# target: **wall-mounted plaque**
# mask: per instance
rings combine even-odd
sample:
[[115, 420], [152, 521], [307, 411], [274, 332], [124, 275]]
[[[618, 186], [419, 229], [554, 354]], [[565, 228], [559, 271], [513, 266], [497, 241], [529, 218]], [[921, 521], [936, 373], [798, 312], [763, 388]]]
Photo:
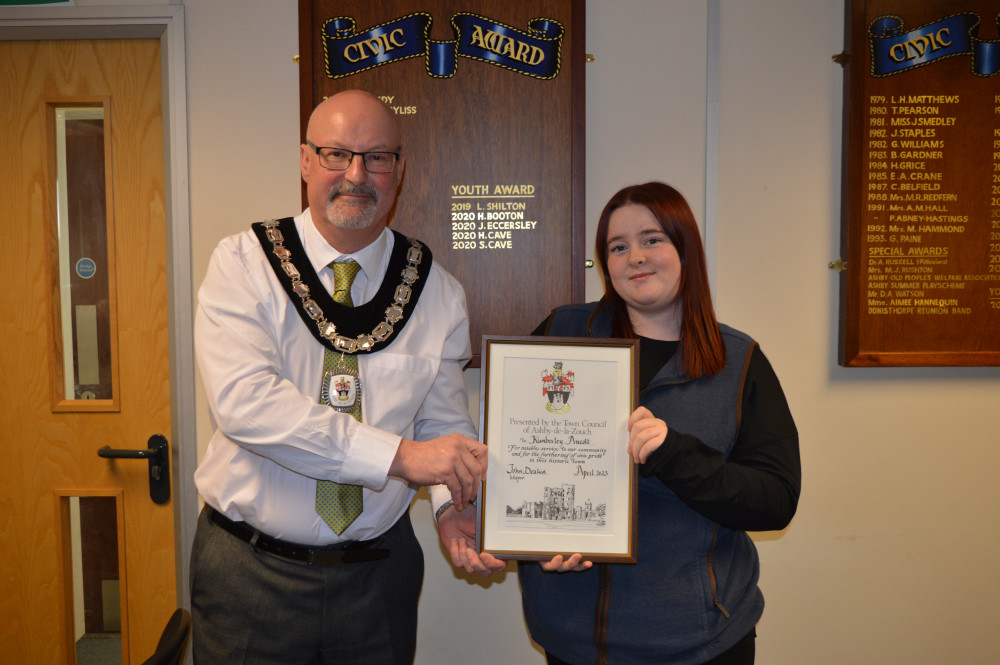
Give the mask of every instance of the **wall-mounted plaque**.
[[390, 226], [427, 244], [440, 264], [464, 285], [468, 299], [475, 366], [483, 333], [521, 335], [529, 333], [555, 306], [582, 299], [584, 258], [583, 181], [584, 173], [583, 0], [379, 0], [299, 0], [302, 133], [315, 104], [344, 89], [359, 88], [380, 96], [401, 120], [407, 167]]
[[841, 273], [841, 323], [839, 361], [844, 366], [949, 366], [1000, 365], [1000, 42], [997, 38], [1000, 8], [994, 0], [968, 1], [847, 0], [846, 15], [842, 253], [847, 269]]

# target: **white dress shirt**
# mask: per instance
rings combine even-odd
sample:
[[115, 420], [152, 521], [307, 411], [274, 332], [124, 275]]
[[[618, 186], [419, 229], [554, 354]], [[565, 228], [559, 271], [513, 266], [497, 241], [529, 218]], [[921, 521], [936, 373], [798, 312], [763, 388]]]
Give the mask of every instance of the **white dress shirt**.
[[[273, 271], [255, 234], [249, 230], [222, 240], [214, 252], [199, 294], [195, 328], [196, 352], [215, 431], [194, 477], [200, 494], [208, 504], [234, 521], [243, 520], [270, 536], [311, 546], [374, 538], [389, 529], [408, 508], [417, 489], [387, 473], [402, 438], [424, 440], [455, 432], [477, 438], [469, 413], [463, 368], [471, 356], [466, 298], [460, 283], [434, 262], [418, 302], [404, 328], [380, 351], [358, 354], [361, 383], [363, 423], [318, 402], [325, 349], [311, 334]], [[316, 479], [363, 485], [364, 512], [338, 537], [315, 512]], [[350, 256], [362, 266], [350, 290], [356, 306], [368, 302], [380, 287], [395, 239], [388, 228], [370, 245]], [[334, 282], [329, 263], [343, 256], [316, 231], [308, 209], [294, 219], [309, 261], [330, 292]], [[451, 497], [445, 486], [431, 488], [433, 509]]]

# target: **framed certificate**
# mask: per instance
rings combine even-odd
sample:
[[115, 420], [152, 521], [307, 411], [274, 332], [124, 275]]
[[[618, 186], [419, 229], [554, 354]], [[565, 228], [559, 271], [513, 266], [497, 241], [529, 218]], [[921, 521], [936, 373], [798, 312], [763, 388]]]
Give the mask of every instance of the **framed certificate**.
[[489, 452], [488, 468], [479, 503], [477, 537], [479, 549], [502, 559], [546, 560], [556, 555], [583, 554], [586, 559], [598, 562], [635, 563], [636, 470], [627, 451], [627, 421], [637, 402], [638, 341], [617, 339], [483, 336], [480, 432]]

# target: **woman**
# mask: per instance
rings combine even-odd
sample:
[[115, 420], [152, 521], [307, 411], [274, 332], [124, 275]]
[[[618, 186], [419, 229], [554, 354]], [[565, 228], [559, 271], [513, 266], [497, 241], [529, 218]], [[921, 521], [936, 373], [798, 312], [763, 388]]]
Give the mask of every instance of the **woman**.
[[606, 295], [597, 303], [559, 307], [535, 332], [544, 335], [640, 338], [640, 406], [630, 415], [628, 450], [639, 467], [637, 565], [590, 564], [578, 554], [545, 562], [519, 564], [525, 617], [533, 639], [545, 649], [549, 664], [557, 665], [665, 663], [684, 665], [753, 663], [755, 626], [763, 611], [764, 599], [757, 585], [760, 561], [747, 531], [784, 529], [795, 512], [801, 483], [797, 432], [777, 377], [756, 343], [745, 334], [717, 323], [711, 301], [704, 254], [695, 218], [681, 193], [666, 184], [654, 182], [627, 187], [613, 196], [600, 215], [595, 250], [603, 275]]

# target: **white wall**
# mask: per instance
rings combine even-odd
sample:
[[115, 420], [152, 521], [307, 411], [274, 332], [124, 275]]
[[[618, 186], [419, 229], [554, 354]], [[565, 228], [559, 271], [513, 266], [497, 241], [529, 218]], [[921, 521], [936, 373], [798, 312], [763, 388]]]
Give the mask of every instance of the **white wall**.
[[1000, 487], [991, 473], [1000, 456], [1000, 371], [996, 368], [840, 368], [836, 362], [838, 317], [836, 278], [826, 263], [839, 255], [839, 220], [841, 89], [839, 68], [829, 58], [842, 50], [843, 3], [838, 0], [722, 3], [718, 279], [719, 315], [757, 336], [781, 379], [800, 430], [804, 472], [803, 492], [797, 517], [781, 538], [761, 541], [762, 587], [770, 604], [759, 630], [761, 663], [942, 663], [983, 664], [1000, 662], [1000, 649], [990, 628], [991, 598], [1000, 588], [1000, 574], [994, 560], [1000, 537], [994, 526], [1000, 507]]
[[[720, 0], [718, 129], [706, 102], [708, 3], [692, 0], [587, 0], [587, 50], [597, 57], [587, 68], [587, 215], [589, 228], [607, 197], [622, 185], [653, 178], [668, 180], [687, 194], [697, 215], [717, 211], [708, 221], [719, 317], [757, 337], [782, 380], [801, 433], [804, 485], [798, 516], [784, 533], [758, 535], [767, 608], [759, 628], [758, 663], [838, 665], [845, 663], [1000, 663], [1000, 648], [989, 629], [1000, 578], [992, 559], [1000, 544], [995, 524], [1000, 495], [990, 471], [1000, 460], [1000, 368], [847, 369], [837, 366], [837, 280], [826, 264], [838, 255], [841, 71], [829, 58], [843, 48], [843, 0]], [[298, 94], [296, 1], [292, 0], [187, 0], [186, 6], [194, 285], [200, 284], [211, 249], [222, 236], [244, 229], [253, 220], [296, 212], [300, 202], [297, 164]], [[417, 663], [543, 663], [524, 631], [514, 573], [485, 583], [454, 574], [436, 544], [426, 501], [420, 500], [413, 511], [427, 561]], [[203, 398], [198, 400], [201, 445], [210, 432]], [[473, 401], [478, 400], [478, 372], [469, 373]], [[598, 294], [596, 276], [587, 275], [588, 298]], [[718, 138], [718, 154], [706, 153], [706, 138]]]

